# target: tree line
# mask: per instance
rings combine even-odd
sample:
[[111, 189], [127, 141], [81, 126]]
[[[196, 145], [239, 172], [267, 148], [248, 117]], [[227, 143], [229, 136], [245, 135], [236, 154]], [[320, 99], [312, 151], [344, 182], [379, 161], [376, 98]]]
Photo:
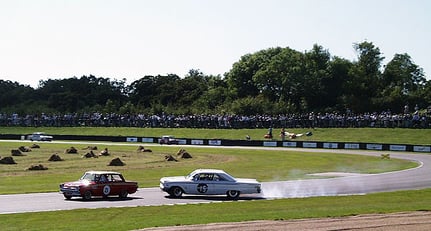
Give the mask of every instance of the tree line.
[[356, 113], [390, 111], [396, 113], [403, 112], [406, 105], [412, 108], [416, 105], [423, 109], [431, 105], [431, 81], [426, 79], [423, 69], [416, 65], [408, 54], [397, 54], [385, 65], [381, 64], [384, 58], [379, 48], [371, 42], [366, 41], [352, 45], [357, 54], [357, 60], [348, 60], [331, 54], [320, 45], [315, 44], [311, 50], [300, 52], [287, 47], [270, 48], [242, 56], [225, 75], [207, 75], [193, 68], [183, 78], [175, 74], [159, 75], [147, 75], [127, 85], [125, 79], [112, 79], [93, 75], [60, 79], [41, 80], [37, 88], [10, 81], [0, 80], [0, 112], [25, 114], [42, 113], [69, 113], [94, 112], [128, 114], [129, 113], [168, 114], [232, 114], [241, 115], [302, 113], [307, 112], [352, 112]]

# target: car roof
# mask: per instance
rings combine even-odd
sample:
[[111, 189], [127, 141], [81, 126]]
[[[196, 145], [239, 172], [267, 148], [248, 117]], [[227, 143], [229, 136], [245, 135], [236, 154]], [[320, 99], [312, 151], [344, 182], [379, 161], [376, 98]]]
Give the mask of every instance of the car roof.
[[95, 171], [91, 170], [93, 171], [88, 171], [85, 173], [94, 174], [120, 174], [119, 172], [109, 171]]
[[207, 173], [226, 173], [225, 171], [217, 169], [197, 169], [193, 172], [200, 173], [204, 172]]

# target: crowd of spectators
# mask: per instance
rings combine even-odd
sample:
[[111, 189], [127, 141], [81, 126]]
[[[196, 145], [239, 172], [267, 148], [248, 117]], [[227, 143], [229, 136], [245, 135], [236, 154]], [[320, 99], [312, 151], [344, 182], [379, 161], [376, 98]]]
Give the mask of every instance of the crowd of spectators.
[[96, 112], [92, 113], [45, 114], [29, 115], [10, 114], [0, 113], [0, 126], [55, 127], [75, 127], [79, 126], [104, 127], [143, 127], [166, 128], [207, 128], [220, 129], [261, 128], [336, 128], [359, 127], [396, 128], [431, 128], [431, 114], [429, 111], [421, 113], [417, 112], [410, 113], [394, 114], [390, 112], [356, 114], [352, 113], [313, 113], [274, 115], [256, 115], [252, 116], [236, 115], [182, 115], [160, 114], [156, 115], [142, 114], [128, 114], [100, 113]]

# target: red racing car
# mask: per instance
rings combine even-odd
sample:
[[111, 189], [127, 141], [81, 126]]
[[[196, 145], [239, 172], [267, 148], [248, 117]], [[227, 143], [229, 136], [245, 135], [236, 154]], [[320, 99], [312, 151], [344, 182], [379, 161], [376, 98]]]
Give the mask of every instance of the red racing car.
[[138, 188], [138, 183], [136, 182], [126, 181], [122, 175], [118, 172], [104, 171], [88, 171], [77, 181], [72, 182], [68, 182], [60, 184], [60, 191], [66, 199], [70, 199], [73, 197], [81, 197], [85, 200], [90, 200], [94, 196], [106, 197], [115, 195], [121, 198], [127, 198], [128, 194], [132, 194], [136, 192]]

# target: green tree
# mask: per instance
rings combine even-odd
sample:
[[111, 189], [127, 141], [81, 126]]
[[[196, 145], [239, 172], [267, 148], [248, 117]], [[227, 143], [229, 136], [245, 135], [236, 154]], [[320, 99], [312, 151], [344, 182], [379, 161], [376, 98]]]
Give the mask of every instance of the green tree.
[[266, 65], [270, 62], [274, 55], [276, 55], [282, 52], [282, 48], [276, 47], [278, 48], [272, 48], [265, 50], [259, 51], [253, 54], [249, 54], [242, 56], [240, 60], [233, 64], [232, 68], [226, 75], [226, 79], [228, 84], [230, 96], [234, 99], [246, 97], [250, 96], [253, 97], [257, 96], [259, 93], [259, 88], [256, 84], [254, 77], [256, 73], [262, 69]]
[[201, 113], [203, 112], [209, 114], [216, 114], [221, 112], [219, 110], [223, 105], [227, 99], [228, 90], [227, 89], [227, 83], [219, 76], [207, 76], [207, 90], [193, 103], [194, 113]]
[[125, 87], [125, 80], [118, 81], [116, 80], [111, 81], [109, 78], [98, 78], [91, 75], [89, 76], [83, 76], [80, 78], [75, 77], [66, 79], [49, 79], [45, 81], [41, 81], [39, 87], [36, 91], [36, 98], [41, 101], [45, 101], [49, 107], [61, 112], [78, 112], [82, 110], [97, 106], [104, 106], [107, 102], [110, 99], [120, 104], [124, 103], [127, 99]]
[[329, 107], [334, 105], [334, 99], [330, 99], [331, 94], [327, 91], [333, 87], [329, 85], [333, 83], [329, 70], [330, 58], [330, 53], [321, 46], [316, 44], [311, 51], [305, 53], [305, 73], [303, 77], [303, 89], [301, 94], [303, 99], [307, 106], [307, 108], [302, 108], [302, 110], [307, 111]]
[[349, 73], [350, 78], [347, 85], [347, 91], [349, 94], [346, 98], [351, 105], [353, 110], [357, 112], [366, 112], [378, 110], [372, 102], [380, 96], [378, 95], [382, 88], [380, 66], [381, 68], [381, 63], [384, 58], [381, 54], [380, 49], [370, 42], [364, 42], [353, 45], [358, 55], [358, 61], [354, 63]]
[[177, 90], [180, 77], [174, 74], [167, 74], [169, 75], [146, 76], [142, 78], [131, 83], [131, 90], [129, 94], [132, 102], [142, 108], [157, 108], [157, 112], [158, 111], [167, 106], [175, 103], [178, 97], [178, 92]]
[[352, 79], [349, 73], [353, 65], [351, 61], [335, 56], [329, 64], [329, 70], [330, 76], [322, 80], [326, 90], [325, 95], [321, 99], [325, 99], [326, 105], [324, 106], [328, 107], [332, 106], [334, 110], [344, 111], [352, 106], [351, 102], [346, 99], [349, 95], [348, 88], [348, 84]]
[[382, 76], [383, 85], [384, 87], [381, 93], [382, 103], [381, 107], [386, 106], [394, 112], [400, 112], [401, 108], [400, 105], [413, 104], [417, 104], [421, 97], [420, 93], [426, 82], [424, 75], [423, 70], [413, 63], [410, 56], [407, 54], [395, 54], [393, 58], [386, 66]]

